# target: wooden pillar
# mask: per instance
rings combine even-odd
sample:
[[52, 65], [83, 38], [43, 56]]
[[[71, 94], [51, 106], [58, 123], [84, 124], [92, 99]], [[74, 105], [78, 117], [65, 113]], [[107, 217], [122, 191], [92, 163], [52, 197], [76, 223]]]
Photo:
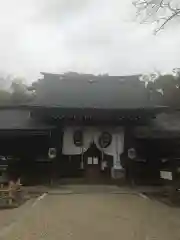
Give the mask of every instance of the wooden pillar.
[[128, 149], [134, 147], [135, 147], [135, 140], [133, 132], [134, 130], [134, 126], [130, 125], [126, 125], [125, 127], [124, 136], [124, 152], [127, 153]]
[[51, 183], [52, 183], [57, 180], [57, 179], [60, 174], [60, 164], [62, 152], [62, 129], [58, 127], [54, 129], [53, 129], [50, 134], [50, 148], [55, 148], [56, 150], [56, 157], [52, 159], [51, 170]]
[[122, 155], [123, 166], [125, 170], [125, 176], [127, 181], [128, 179], [128, 182], [131, 182], [133, 178], [132, 177], [132, 170], [133, 172], [131, 161], [134, 161], [128, 158], [128, 149], [132, 148], [136, 148], [135, 143], [134, 135], [133, 133], [134, 127], [131, 125], [127, 125], [125, 126], [124, 143], [124, 153]]

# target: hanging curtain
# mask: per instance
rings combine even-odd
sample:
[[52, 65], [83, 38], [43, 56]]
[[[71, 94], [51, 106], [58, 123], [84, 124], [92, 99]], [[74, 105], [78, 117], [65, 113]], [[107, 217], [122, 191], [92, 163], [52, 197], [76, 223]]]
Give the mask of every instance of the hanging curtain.
[[[87, 151], [91, 144], [92, 143], [94, 142], [99, 150], [104, 154], [110, 155], [113, 156], [113, 164], [114, 168], [122, 168], [120, 160], [120, 156], [122, 153], [124, 149], [124, 132], [123, 128], [111, 128], [107, 127], [102, 129], [102, 128], [87, 127], [83, 128], [80, 126], [78, 127], [68, 127], [64, 129], [64, 131], [63, 144], [62, 153], [66, 155], [79, 155]], [[108, 147], [102, 148], [99, 143], [99, 139], [101, 135], [104, 132], [108, 133], [112, 136], [110, 145]], [[83, 144], [82, 146], [78, 146], [74, 144], [74, 134], [76, 130], [81, 130], [83, 133]]]
[[112, 156], [113, 156], [113, 167], [117, 169], [121, 169], [122, 168], [120, 159], [120, 155], [123, 153], [124, 149], [124, 132], [123, 128], [105, 128], [105, 132], [107, 132], [111, 134], [112, 136], [111, 144], [105, 148], [101, 148], [101, 147], [99, 144], [99, 138], [101, 135], [102, 131], [97, 131], [96, 133], [95, 142], [97, 147], [106, 154]]
[[[90, 129], [89, 128], [75, 127], [68, 127], [64, 129], [63, 144], [62, 153], [65, 155], [79, 155], [87, 151], [88, 147], [89, 148], [92, 141], [92, 133]], [[75, 131], [78, 131], [81, 130], [83, 134], [83, 141], [82, 146], [79, 146], [75, 145], [74, 140], [74, 135]]]

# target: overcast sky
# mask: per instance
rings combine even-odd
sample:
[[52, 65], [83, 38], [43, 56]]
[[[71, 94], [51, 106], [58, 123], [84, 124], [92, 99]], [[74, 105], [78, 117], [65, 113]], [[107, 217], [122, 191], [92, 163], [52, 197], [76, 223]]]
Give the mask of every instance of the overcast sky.
[[40, 71], [58, 72], [71, 71], [94, 73], [108, 73], [112, 75], [128, 75], [137, 73], [148, 72], [155, 70], [169, 71], [175, 67], [180, 67], [180, 50], [179, 46], [180, 40], [180, 30], [179, 26], [169, 26], [157, 36], [152, 35], [152, 25], [140, 25], [135, 19], [135, 10], [130, 0], [5, 0], [0, 0], [0, 72], [4, 72], [26, 77], [30, 81], [35, 80]]

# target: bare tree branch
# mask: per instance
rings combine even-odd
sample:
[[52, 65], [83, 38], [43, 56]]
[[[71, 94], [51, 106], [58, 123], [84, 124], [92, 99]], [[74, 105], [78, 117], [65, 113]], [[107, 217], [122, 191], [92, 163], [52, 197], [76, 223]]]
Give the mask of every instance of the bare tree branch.
[[167, 5], [167, 7], [168, 7], [170, 11], [175, 12], [179, 10], [180, 10], [180, 9], [177, 9], [172, 7], [170, 1]]
[[173, 4], [175, 0], [135, 0], [133, 3], [137, 10], [137, 17], [141, 18], [140, 23], [155, 22], [157, 23], [157, 27], [155, 30], [156, 35], [160, 30], [161, 30], [173, 19], [177, 17], [180, 17], [180, 2], [179, 0], [178, 5], [173, 6]]
[[180, 10], [177, 12], [176, 12], [166, 19], [164, 23], [156, 30], [156, 33], [160, 31], [160, 30], [164, 28], [165, 25], [177, 15], [180, 14]]

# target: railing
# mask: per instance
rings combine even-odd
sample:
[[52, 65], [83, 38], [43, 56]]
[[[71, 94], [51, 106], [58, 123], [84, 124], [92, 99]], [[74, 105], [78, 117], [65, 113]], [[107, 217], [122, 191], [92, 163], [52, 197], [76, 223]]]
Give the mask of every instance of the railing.
[[9, 182], [8, 186], [6, 186], [3, 184], [0, 185], [0, 206], [6, 207], [7, 206], [11, 207], [15, 207], [20, 205], [23, 199], [21, 183], [19, 178], [16, 182], [12, 181]]

